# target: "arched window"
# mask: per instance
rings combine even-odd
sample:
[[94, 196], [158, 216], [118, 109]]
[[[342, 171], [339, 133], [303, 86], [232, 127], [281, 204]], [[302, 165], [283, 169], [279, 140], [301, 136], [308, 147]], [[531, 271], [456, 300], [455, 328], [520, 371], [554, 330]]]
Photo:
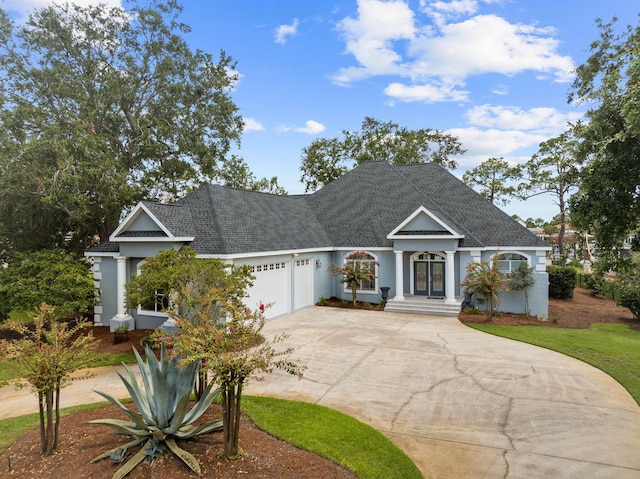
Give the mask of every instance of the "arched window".
[[528, 265], [528, 257], [516, 252], [510, 252], [508, 253], [500, 253], [496, 255], [492, 258], [493, 263], [503, 274], [507, 274], [513, 272], [518, 268], [520, 264]]
[[[371, 293], [376, 293], [378, 290], [378, 265], [377, 258], [369, 252], [361, 251], [354, 251], [345, 255], [345, 264], [350, 264], [355, 267], [360, 267], [367, 266], [371, 272], [371, 279], [360, 281], [356, 292]], [[345, 291], [350, 289], [346, 283], [345, 285]]]

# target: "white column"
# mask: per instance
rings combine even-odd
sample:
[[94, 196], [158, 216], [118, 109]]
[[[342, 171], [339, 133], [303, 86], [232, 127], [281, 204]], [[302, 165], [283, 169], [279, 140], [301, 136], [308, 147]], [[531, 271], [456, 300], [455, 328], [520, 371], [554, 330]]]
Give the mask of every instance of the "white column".
[[127, 322], [129, 331], [134, 328], [134, 319], [128, 314], [126, 309], [125, 294], [126, 275], [127, 257], [119, 256], [116, 257], [117, 273], [116, 278], [117, 282], [116, 307], [116, 315], [110, 320], [110, 330], [112, 331], [119, 326], [123, 326]]
[[396, 279], [395, 284], [396, 292], [394, 300], [404, 300], [403, 289], [403, 251], [394, 251], [395, 255], [396, 269]]
[[445, 275], [446, 279], [445, 292], [445, 304], [456, 304], [455, 293], [455, 251], [446, 251], [445, 269], [446, 269]]

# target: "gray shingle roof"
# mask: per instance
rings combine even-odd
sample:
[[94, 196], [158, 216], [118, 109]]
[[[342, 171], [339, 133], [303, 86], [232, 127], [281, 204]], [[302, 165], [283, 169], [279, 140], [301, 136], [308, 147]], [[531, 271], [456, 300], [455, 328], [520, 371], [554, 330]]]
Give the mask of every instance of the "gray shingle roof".
[[[463, 237], [460, 247], [543, 247], [547, 244], [439, 165], [432, 163], [413, 165], [392, 165], [385, 162], [370, 162], [359, 166], [311, 195], [283, 196], [211, 185], [206, 185], [173, 204], [144, 203], [147, 208], [177, 237], [195, 237], [189, 245], [200, 254], [220, 255], [317, 248], [344, 247], [390, 247], [394, 244], [386, 236], [420, 207], [424, 207]], [[420, 231], [427, 236], [436, 232]]]
[[331, 243], [326, 233], [316, 219], [303, 197], [283, 196], [211, 185], [206, 185], [195, 192], [176, 202], [191, 209], [196, 232], [195, 239], [191, 245], [199, 254], [232, 254], [326, 247]]
[[143, 203], [156, 218], [176, 237], [193, 237], [195, 233], [194, 223], [192, 217], [192, 209], [183, 207], [177, 203], [159, 203], [145, 202]]

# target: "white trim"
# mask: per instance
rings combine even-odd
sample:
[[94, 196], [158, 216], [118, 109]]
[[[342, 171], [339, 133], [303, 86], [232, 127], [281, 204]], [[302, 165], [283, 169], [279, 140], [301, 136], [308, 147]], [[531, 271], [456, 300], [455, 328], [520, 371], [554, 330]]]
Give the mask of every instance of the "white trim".
[[553, 247], [549, 246], [487, 246], [483, 247], [461, 247], [456, 251], [467, 251], [465, 252], [478, 251], [482, 252], [491, 251], [507, 251], [511, 252], [516, 251], [551, 251]]
[[[495, 257], [506, 253], [513, 254], [518, 254], [526, 259], [528, 267], [532, 267], [532, 256], [519, 250], [512, 250], [506, 251], [500, 250], [492, 254], [489, 262], [491, 267], [494, 265]], [[512, 273], [511, 266], [511, 262], [509, 265], [509, 271], [504, 273]], [[512, 260], [502, 260], [505, 261], [514, 261]]]
[[152, 242], [158, 243], [156, 242], [189, 242], [193, 241], [196, 237], [159, 237], [155, 236], [151, 237], [135, 236], [137, 237], [121, 237], [114, 240], [109, 240], [120, 243], [131, 242], [143, 242], [147, 243]]
[[273, 256], [290, 256], [296, 254], [300, 255], [312, 253], [328, 253], [340, 251], [380, 251], [393, 251], [393, 247], [371, 247], [354, 246], [350, 247], [328, 247], [300, 249], [269, 251], [262, 251], [245, 253], [227, 254], [198, 254], [196, 258], [209, 259], [220, 259], [229, 260], [266, 257]]
[[[423, 206], [418, 207], [412, 214], [403, 221], [393, 230], [387, 235], [387, 239], [446, 239], [463, 239], [465, 236], [458, 233]], [[424, 214], [428, 216], [443, 228], [451, 234], [444, 235], [400, 235], [398, 234], [403, 228], [417, 217]]]

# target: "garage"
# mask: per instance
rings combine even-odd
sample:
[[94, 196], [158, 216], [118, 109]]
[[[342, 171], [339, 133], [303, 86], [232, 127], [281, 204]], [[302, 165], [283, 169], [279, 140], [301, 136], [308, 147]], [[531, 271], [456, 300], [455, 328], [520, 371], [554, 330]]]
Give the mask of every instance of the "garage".
[[296, 310], [313, 305], [314, 301], [313, 267], [314, 263], [312, 258], [307, 258], [303, 259], [295, 259], [294, 284], [294, 309]]
[[253, 286], [248, 290], [248, 296], [244, 301], [247, 306], [252, 309], [258, 308], [260, 303], [266, 304], [271, 303], [271, 307], [265, 311], [266, 318], [272, 318], [290, 312], [290, 263], [286, 262], [274, 262], [250, 266], [251, 273], [255, 278]]

